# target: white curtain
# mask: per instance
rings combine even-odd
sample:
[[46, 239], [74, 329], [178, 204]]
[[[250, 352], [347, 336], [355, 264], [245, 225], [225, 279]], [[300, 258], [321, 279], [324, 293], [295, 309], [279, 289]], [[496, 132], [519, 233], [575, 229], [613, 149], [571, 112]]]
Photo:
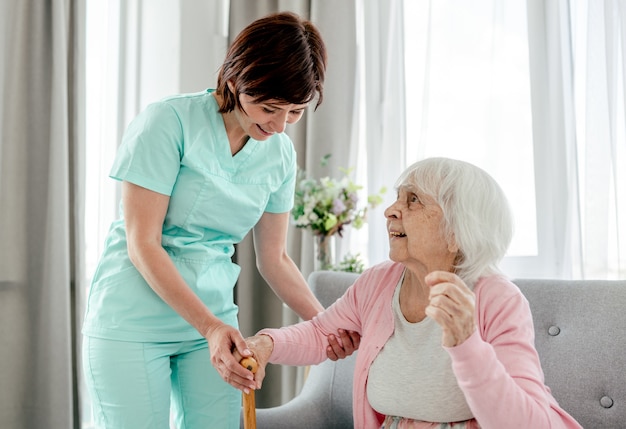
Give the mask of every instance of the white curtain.
[[571, 14], [576, 39], [580, 44], [575, 46], [576, 75], [585, 76], [584, 80], [577, 82], [576, 89], [577, 102], [579, 149], [584, 153], [579, 192], [582, 200], [586, 203], [580, 217], [582, 221], [583, 263], [581, 268], [582, 276], [589, 278], [603, 277], [626, 278], [626, 28], [626, 2], [619, 0], [592, 1], [581, 0], [576, 2]]
[[[443, 0], [414, 2], [406, 0], [404, 4], [406, 25], [405, 36], [407, 74], [405, 79], [407, 127], [407, 163], [426, 157], [445, 156], [464, 160], [482, 167], [498, 181], [509, 198], [518, 225], [505, 272], [518, 276], [523, 266], [538, 266], [537, 261], [543, 261], [543, 243], [553, 241], [546, 233], [537, 238], [537, 221], [552, 221], [543, 215], [536, 221], [538, 211], [535, 187], [535, 158], [533, 154], [533, 126], [528, 50], [528, 35], [525, 3], [514, 0], [476, 0], [470, 3], [459, 0]], [[525, 271], [530, 277], [538, 274]], [[545, 116], [540, 112], [539, 120]]]
[[83, 1], [63, 0], [47, 1], [24, 0], [0, 3], [0, 95], [0, 310], [0, 427], [8, 429], [41, 428], [63, 429], [79, 427], [77, 356], [78, 344], [76, 303], [80, 301], [80, 290], [83, 284], [82, 256], [83, 226], [83, 114], [83, 56], [84, 6]]
[[405, 74], [404, 51], [404, 9], [402, 0], [390, 0], [386, 2], [380, 2], [376, 0], [364, 0], [363, 5], [363, 24], [361, 33], [362, 37], [358, 42], [364, 55], [361, 76], [364, 82], [361, 92], [360, 104], [364, 110], [364, 115], [360, 117], [359, 127], [363, 134], [360, 157], [366, 160], [366, 185], [369, 193], [374, 193], [383, 188], [387, 188], [383, 204], [368, 213], [367, 234], [366, 241], [368, 247], [361, 252], [368, 256], [369, 266], [388, 259], [388, 238], [383, 210], [395, 200], [395, 181], [407, 163], [415, 160], [407, 160], [406, 121], [412, 118], [406, 118], [405, 83]]
[[528, 265], [520, 270], [521, 274], [528, 272], [540, 277], [572, 278], [578, 276], [574, 272], [581, 264], [581, 246], [578, 191], [577, 140], [575, 125], [576, 117], [574, 102], [572, 39], [567, 2], [528, 1], [527, 5], [530, 75], [532, 102], [534, 157], [537, 204], [538, 258], [527, 258]]
[[490, 172], [502, 186], [510, 201], [516, 218], [516, 233], [509, 254], [502, 263], [503, 270], [512, 277], [567, 278], [623, 278], [626, 274], [625, 162], [626, 138], [624, 99], [625, 2], [616, 0], [526, 0], [477, 0], [469, 4], [461, 0], [405, 1], [405, 17], [415, 38], [407, 42], [406, 56], [418, 60], [406, 63], [407, 123], [409, 139], [406, 150], [410, 157], [449, 156], [473, 162]]
[[528, 4], [529, 37], [531, 61], [531, 81], [533, 89], [533, 122], [538, 176], [538, 194], [543, 200], [545, 211], [538, 210], [538, 214], [550, 219], [542, 233], [551, 238], [546, 262], [553, 269], [545, 271], [548, 276], [568, 278], [624, 278], [626, 274], [626, 163], [625, 84], [626, 78], [626, 5], [620, 0], [593, 1], [577, 0], [550, 2], [530, 0]]

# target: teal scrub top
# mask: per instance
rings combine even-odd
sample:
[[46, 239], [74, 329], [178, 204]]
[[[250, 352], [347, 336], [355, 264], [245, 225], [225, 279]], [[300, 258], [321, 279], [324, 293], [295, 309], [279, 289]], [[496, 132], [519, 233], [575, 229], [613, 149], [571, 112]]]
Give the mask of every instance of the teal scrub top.
[[[242, 150], [232, 156], [222, 117], [211, 89], [204, 92], [174, 96], [150, 105], [133, 120], [126, 131], [110, 174], [113, 179], [127, 181], [170, 197], [162, 232], [162, 244], [189, 286], [218, 318], [233, 326], [237, 326], [237, 307], [234, 303], [233, 290], [241, 268], [231, 261], [235, 244], [241, 241], [265, 212], [284, 213], [292, 209], [297, 166], [295, 150], [287, 134], [276, 134], [265, 141], [249, 140]], [[201, 338], [200, 334], [154, 292], [129, 260], [124, 221], [122, 211], [120, 218], [112, 224], [89, 293], [83, 329], [85, 335], [126, 341], [183, 341]]]

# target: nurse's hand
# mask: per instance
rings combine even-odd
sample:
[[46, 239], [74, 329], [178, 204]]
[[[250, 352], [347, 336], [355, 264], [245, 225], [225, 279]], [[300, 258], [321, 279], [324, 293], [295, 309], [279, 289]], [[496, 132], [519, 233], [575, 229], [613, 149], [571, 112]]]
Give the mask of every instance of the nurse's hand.
[[338, 329], [338, 336], [332, 334], [328, 335], [328, 345], [326, 348], [327, 357], [332, 361], [336, 361], [347, 357], [354, 353], [354, 351], [358, 349], [360, 345], [360, 341], [361, 337], [359, 333], [352, 331], [347, 331], [343, 329]]
[[240, 356], [245, 357], [253, 356], [252, 355], [239, 331], [230, 325], [221, 323], [213, 326], [208, 330], [205, 336], [208, 342], [211, 359], [213, 365], [224, 380], [234, 387], [247, 393], [257, 387], [252, 372], [240, 365], [239, 361], [233, 355], [233, 350], [237, 350]]

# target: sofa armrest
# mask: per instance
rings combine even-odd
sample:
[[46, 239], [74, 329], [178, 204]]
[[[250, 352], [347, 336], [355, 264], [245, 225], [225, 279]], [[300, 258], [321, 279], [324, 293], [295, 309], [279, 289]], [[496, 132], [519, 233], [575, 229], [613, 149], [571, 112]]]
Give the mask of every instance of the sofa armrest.
[[318, 365], [312, 366], [301, 392], [295, 398], [283, 405], [276, 407], [257, 410], [257, 429], [291, 429], [295, 427], [302, 429], [348, 429], [353, 427], [352, 419], [352, 378], [356, 353], [349, 357], [335, 362], [328, 360]]

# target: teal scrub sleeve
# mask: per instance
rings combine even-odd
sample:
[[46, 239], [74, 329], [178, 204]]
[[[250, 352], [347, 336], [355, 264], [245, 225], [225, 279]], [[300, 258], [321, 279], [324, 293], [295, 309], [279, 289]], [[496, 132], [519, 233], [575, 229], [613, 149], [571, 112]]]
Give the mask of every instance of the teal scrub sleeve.
[[178, 175], [180, 167], [180, 162], [184, 153], [184, 143], [182, 127], [178, 116], [174, 109], [166, 103], [158, 102], [150, 105], [131, 122], [124, 134], [123, 139], [110, 173], [110, 177], [120, 181], [124, 180], [159, 193], [170, 196]]
[[275, 192], [271, 194], [265, 209], [266, 212], [275, 213], [284, 213], [289, 211], [293, 208], [294, 200], [295, 186], [297, 174], [297, 164], [296, 153], [292, 143], [289, 139], [289, 144], [282, 146], [289, 152], [285, 157], [288, 162], [288, 166], [287, 173], [282, 183]]

